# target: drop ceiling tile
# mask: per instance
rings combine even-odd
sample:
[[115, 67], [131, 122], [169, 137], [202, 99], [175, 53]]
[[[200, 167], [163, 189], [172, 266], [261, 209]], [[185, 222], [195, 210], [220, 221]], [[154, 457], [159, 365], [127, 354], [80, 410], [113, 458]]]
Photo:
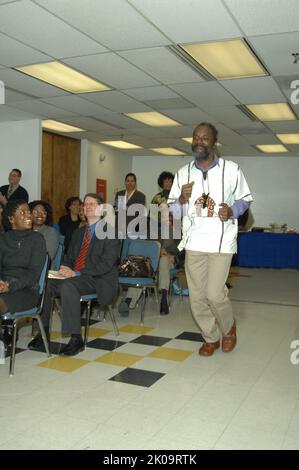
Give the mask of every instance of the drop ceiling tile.
[[68, 96], [48, 98], [43, 100], [43, 101], [55, 106], [64, 110], [70, 111], [77, 114], [89, 116], [94, 114], [93, 113], [107, 112], [107, 109], [101, 107], [76, 95], [68, 95]]
[[291, 133], [295, 132], [295, 133], [299, 132], [299, 120], [296, 120], [292, 121], [282, 121], [270, 122], [266, 122], [266, 126], [270, 129], [275, 133]]
[[[188, 108], [190, 109], [170, 110], [166, 110], [166, 111], [162, 113], [165, 114], [171, 118], [176, 120], [180, 123], [184, 125], [196, 125], [202, 121], [206, 121], [211, 122], [212, 116], [206, 113], [200, 109], [198, 108], [191, 108], [193, 109]], [[217, 121], [215, 118], [213, 122]]]
[[[248, 38], [250, 43], [256, 52], [272, 75], [298, 75], [299, 71], [299, 63], [294, 64], [294, 59], [292, 55], [293, 52], [298, 52], [299, 32], [292, 32], [294, 33], [276, 34], [271, 34], [263, 36], [252, 37]], [[299, 15], [296, 22], [298, 26], [298, 21]]]
[[95, 119], [89, 118], [91, 117], [75, 116], [76, 117], [65, 116], [64, 120], [62, 116], [59, 120], [71, 125], [73, 125], [83, 129], [91, 131], [95, 131], [108, 130], [113, 129], [113, 126]]
[[74, 116], [74, 113], [61, 109], [38, 100], [28, 100], [24, 101], [11, 103], [11, 107], [17, 108], [24, 111], [31, 113], [38, 117], [45, 119], [46, 118], [58, 118], [61, 116], [68, 116], [66, 115]]
[[272, 77], [257, 77], [253, 78], [248, 78], [228, 80], [224, 80], [219, 82], [222, 86], [242, 104], [250, 104], [284, 102], [285, 100], [284, 96]]
[[242, 33], [225, 7], [220, 0], [212, 0], [203, 3], [196, 0], [188, 0], [187, 4], [181, 0], [129, 0], [135, 7], [170, 38], [177, 43], [196, 42], [200, 42], [212, 39], [221, 39], [238, 37], [242, 36]]
[[183, 98], [178, 97], [178, 98], [167, 99], [153, 100], [149, 100], [145, 101], [146, 104], [154, 109], [161, 110], [165, 109], [166, 110], [171, 109], [192, 108], [196, 106], [192, 104]]
[[244, 134], [243, 136], [246, 140], [249, 143], [253, 145], [268, 144], [280, 144], [281, 142], [276, 138], [274, 134], [266, 134], [254, 135]]
[[112, 87], [124, 89], [125, 88], [131, 88], [155, 85], [159, 84], [158, 82], [146, 74], [130, 64], [124, 59], [113, 53], [106, 53], [94, 55], [85, 56], [64, 60], [65, 63], [81, 71], [86, 73]]
[[7, 4], [1, 6], [0, 23], [0, 31], [33, 47], [38, 46], [39, 50], [56, 58], [68, 57], [103, 52], [107, 50], [98, 43], [81, 33], [39, 6], [27, 0]]
[[[37, 63], [47, 62], [52, 60], [52, 58], [32, 48], [25, 45], [20, 42], [10, 38], [4, 34], [0, 33], [0, 63], [8, 67], [13, 67], [30, 64]], [[1, 9], [0, 14], [1, 16]]]
[[209, 107], [209, 113], [213, 118], [219, 122], [223, 123], [224, 125], [233, 129], [242, 125], [247, 125], [251, 123], [251, 119], [246, 116], [241, 110], [234, 106], [227, 106], [223, 107]]
[[199, 82], [204, 80], [200, 74], [196, 72], [177, 57], [169, 50], [165, 48], [156, 48], [142, 49], [120, 52], [120, 55], [131, 63], [155, 78], [165, 84], [195, 82]]
[[7, 104], [12, 103], [16, 101], [20, 101], [19, 102], [27, 100], [31, 100], [34, 98], [38, 98], [36, 97], [31, 95], [25, 94], [20, 93], [14, 90], [10, 89], [6, 87], [5, 92], [5, 101]]
[[25, 112], [5, 105], [1, 105], [0, 108], [0, 120], [1, 122], [10, 121], [15, 121], [32, 119], [36, 118], [36, 116], [30, 113]]
[[128, 112], [142, 112], [148, 109], [145, 105], [137, 101], [123, 93], [119, 91], [106, 91], [99, 93], [93, 93], [81, 94], [80, 96], [85, 99], [92, 102], [97, 104], [103, 106], [112, 111], [125, 113]]
[[68, 93], [60, 89], [41, 81], [24, 74], [15, 70], [9, 69], [0, 70], [0, 78], [4, 83], [6, 85], [15, 90], [29, 94], [40, 98], [45, 97], [43, 98], [54, 96], [67, 95]]
[[277, 0], [266, 0], [262, 1], [258, 0], [243, 1], [237, 0], [224, 0], [224, 2], [246, 35], [261, 35], [273, 33], [296, 31], [298, 30], [299, 4], [297, 0], [289, 0], [285, 1]]
[[177, 98], [178, 96], [176, 93], [165, 86], [152, 86], [150, 87], [139, 88], [131, 89], [126, 89], [122, 90], [125, 94], [130, 96], [140, 101], [145, 101], [153, 99], [166, 99]]
[[188, 100], [192, 103], [208, 111], [210, 106], [224, 106], [228, 105], [239, 104], [237, 100], [216, 81], [210, 81], [201, 83], [191, 84], [171, 85], [171, 88]]
[[121, 0], [84, 0], [84, 8], [82, 8], [82, 0], [50, 0], [36, 0], [37, 3], [43, 6], [48, 10], [98, 41], [108, 48], [118, 50], [156, 46], [169, 44], [170, 42], [162, 33], [133, 7], [128, 3]]

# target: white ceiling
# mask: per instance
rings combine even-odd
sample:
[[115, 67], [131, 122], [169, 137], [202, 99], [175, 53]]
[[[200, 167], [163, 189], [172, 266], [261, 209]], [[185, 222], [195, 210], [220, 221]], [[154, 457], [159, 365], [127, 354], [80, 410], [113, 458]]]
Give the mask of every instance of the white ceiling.
[[[292, 52], [299, 52], [299, 0], [0, 0], [0, 79], [5, 83], [6, 105], [0, 105], [0, 121], [31, 119], [35, 117], [43, 119], [55, 119], [86, 129], [80, 136], [93, 141], [123, 139], [145, 148], [139, 151], [134, 151], [134, 155], [149, 155], [151, 147], [173, 146], [189, 152], [191, 147], [180, 138], [190, 137], [193, 129], [200, 121], [209, 121], [217, 126], [223, 155], [261, 155], [254, 145], [279, 143], [274, 133], [299, 132], [299, 120], [288, 122], [254, 122], [237, 107], [243, 104], [269, 102], [290, 102], [291, 81], [299, 78], [299, 64], [293, 64]], [[229, 80], [207, 80], [170, 50], [168, 46], [192, 42], [223, 40], [232, 38], [245, 38], [271, 74], [267, 77]], [[108, 85], [112, 90], [100, 93], [74, 95], [18, 72], [13, 67], [58, 60]], [[158, 111], [180, 122], [180, 127], [152, 128], [126, 117], [125, 112]], [[299, 145], [287, 146], [290, 155], [299, 156]], [[291, 106], [299, 118], [299, 104]], [[78, 138], [79, 134], [68, 134]]]

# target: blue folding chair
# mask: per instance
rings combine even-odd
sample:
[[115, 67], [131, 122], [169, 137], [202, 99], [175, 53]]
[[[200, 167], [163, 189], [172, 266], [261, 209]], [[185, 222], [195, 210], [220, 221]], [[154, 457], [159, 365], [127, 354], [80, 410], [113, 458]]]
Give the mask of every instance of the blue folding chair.
[[159, 306], [158, 296], [157, 281], [157, 274], [159, 262], [160, 252], [161, 246], [159, 242], [151, 240], [131, 239], [128, 247], [127, 256], [133, 255], [137, 255], [148, 256], [151, 258], [152, 267], [154, 272], [153, 277], [119, 277], [119, 284], [121, 289], [124, 287], [134, 287], [142, 289], [142, 296], [140, 318], [140, 323], [143, 324], [144, 322], [144, 312], [146, 300], [146, 293], [148, 289], [153, 288], [155, 293], [157, 304]]
[[57, 250], [54, 257], [52, 261], [51, 268], [52, 269], [56, 271], [58, 271], [60, 268], [61, 263], [63, 255], [64, 249], [64, 241], [65, 237], [63, 235], [59, 235], [58, 240], [58, 245]]
[[49, 265], [49, 258], [47, 254], [43, 268], [40, 275], [39, 282], [39, 296], [38, 301], [36, 307], [24, 311], [16, 312], [8, 312], [1, 314], [1, 319], [11, 322], [6, 326], [12, 330], [12, 341], [10, 363], [9, 374], [10, 376], [14, 375], [14, 367], [15, 363], [16, 347], [17, 325], [19, 320], [24, 318], [28, 318], [37, 319], [42, 336], [44, 344], [48, 357], [52, 356], [49, 351], [48, 341], [45, 332], [41, 319], [40, 314], [42, 310], [43, 306], [46, 284], [47, 276]]
[[[88, 333], [90, 321], [91, 311], [91, 302], [98, 299], [96, 294], [85, 294], [87, 295], [82, 295], [80, 301], [82, 302], [86, 302], [87, 304], [86, 321], [84, 335], [84, 344], [86, 348], [86, 346], [88, 339]], [[114, 332], [116, 336], [119, 336], [119, 332], [118, 328], [114, 314], [112, 304], [107, 304], [106, 306], [113, 326]], [[105, 312], [104, 319], [106, 318], [106, 314]]]

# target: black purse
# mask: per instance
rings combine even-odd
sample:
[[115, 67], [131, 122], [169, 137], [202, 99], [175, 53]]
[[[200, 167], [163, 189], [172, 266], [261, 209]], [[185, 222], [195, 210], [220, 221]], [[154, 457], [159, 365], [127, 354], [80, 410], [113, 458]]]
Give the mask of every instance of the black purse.
[[124, 277], [153, 277], [154, 273], [151, 262], [151, 258], [147, 256], [135, 255], [130, 255], [122, 260], [119, 267], [119, 276]]

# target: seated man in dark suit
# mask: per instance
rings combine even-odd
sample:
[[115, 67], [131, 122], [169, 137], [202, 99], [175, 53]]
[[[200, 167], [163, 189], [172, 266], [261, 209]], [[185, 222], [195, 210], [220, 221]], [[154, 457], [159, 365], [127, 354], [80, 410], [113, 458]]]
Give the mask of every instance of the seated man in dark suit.
[[[50, 279], [47, 286], [43, 310], [41, 317], [47, 334], [49, 335], [49, 328], [53, 299], [58, 296], [61, 298], [62, 324], [62, 334], [67, 334], [71, 336], [69, 343], [60, 350], [60, 354], [71, 356], [76, 355], [85, 348], [81, 333], [81, 310], [80, 299], [81, 295], [96, 293], [100, 304], [109, 304], [118, 291], [118, 269], [117, 265], [119, 254], [119, 240], [104, 238], [104, 234], [106, 222], [101, 217], [101, 209], [102, 199], [97, 195], [89, 192], [84, 199], [84, 213], [89, 223], [85, 227], [79, 228], [74, 231], [68, 250], [58, 274], [63, 279]], [[36, 349], [40, 350], [43, 344], [40, 333], [28, 345], [29, 349]]]
[[21, 199], [28, 203], [29, 198], [28, 193], [25, 188], [21, 187], [19, 183], [22, 176], [22, 172], [18, 169], [12, 169], [8, 176], [9, 185], [5, 185], [0, 187], [0, 200], [5, 206], [8, 200], [19, 200]]

